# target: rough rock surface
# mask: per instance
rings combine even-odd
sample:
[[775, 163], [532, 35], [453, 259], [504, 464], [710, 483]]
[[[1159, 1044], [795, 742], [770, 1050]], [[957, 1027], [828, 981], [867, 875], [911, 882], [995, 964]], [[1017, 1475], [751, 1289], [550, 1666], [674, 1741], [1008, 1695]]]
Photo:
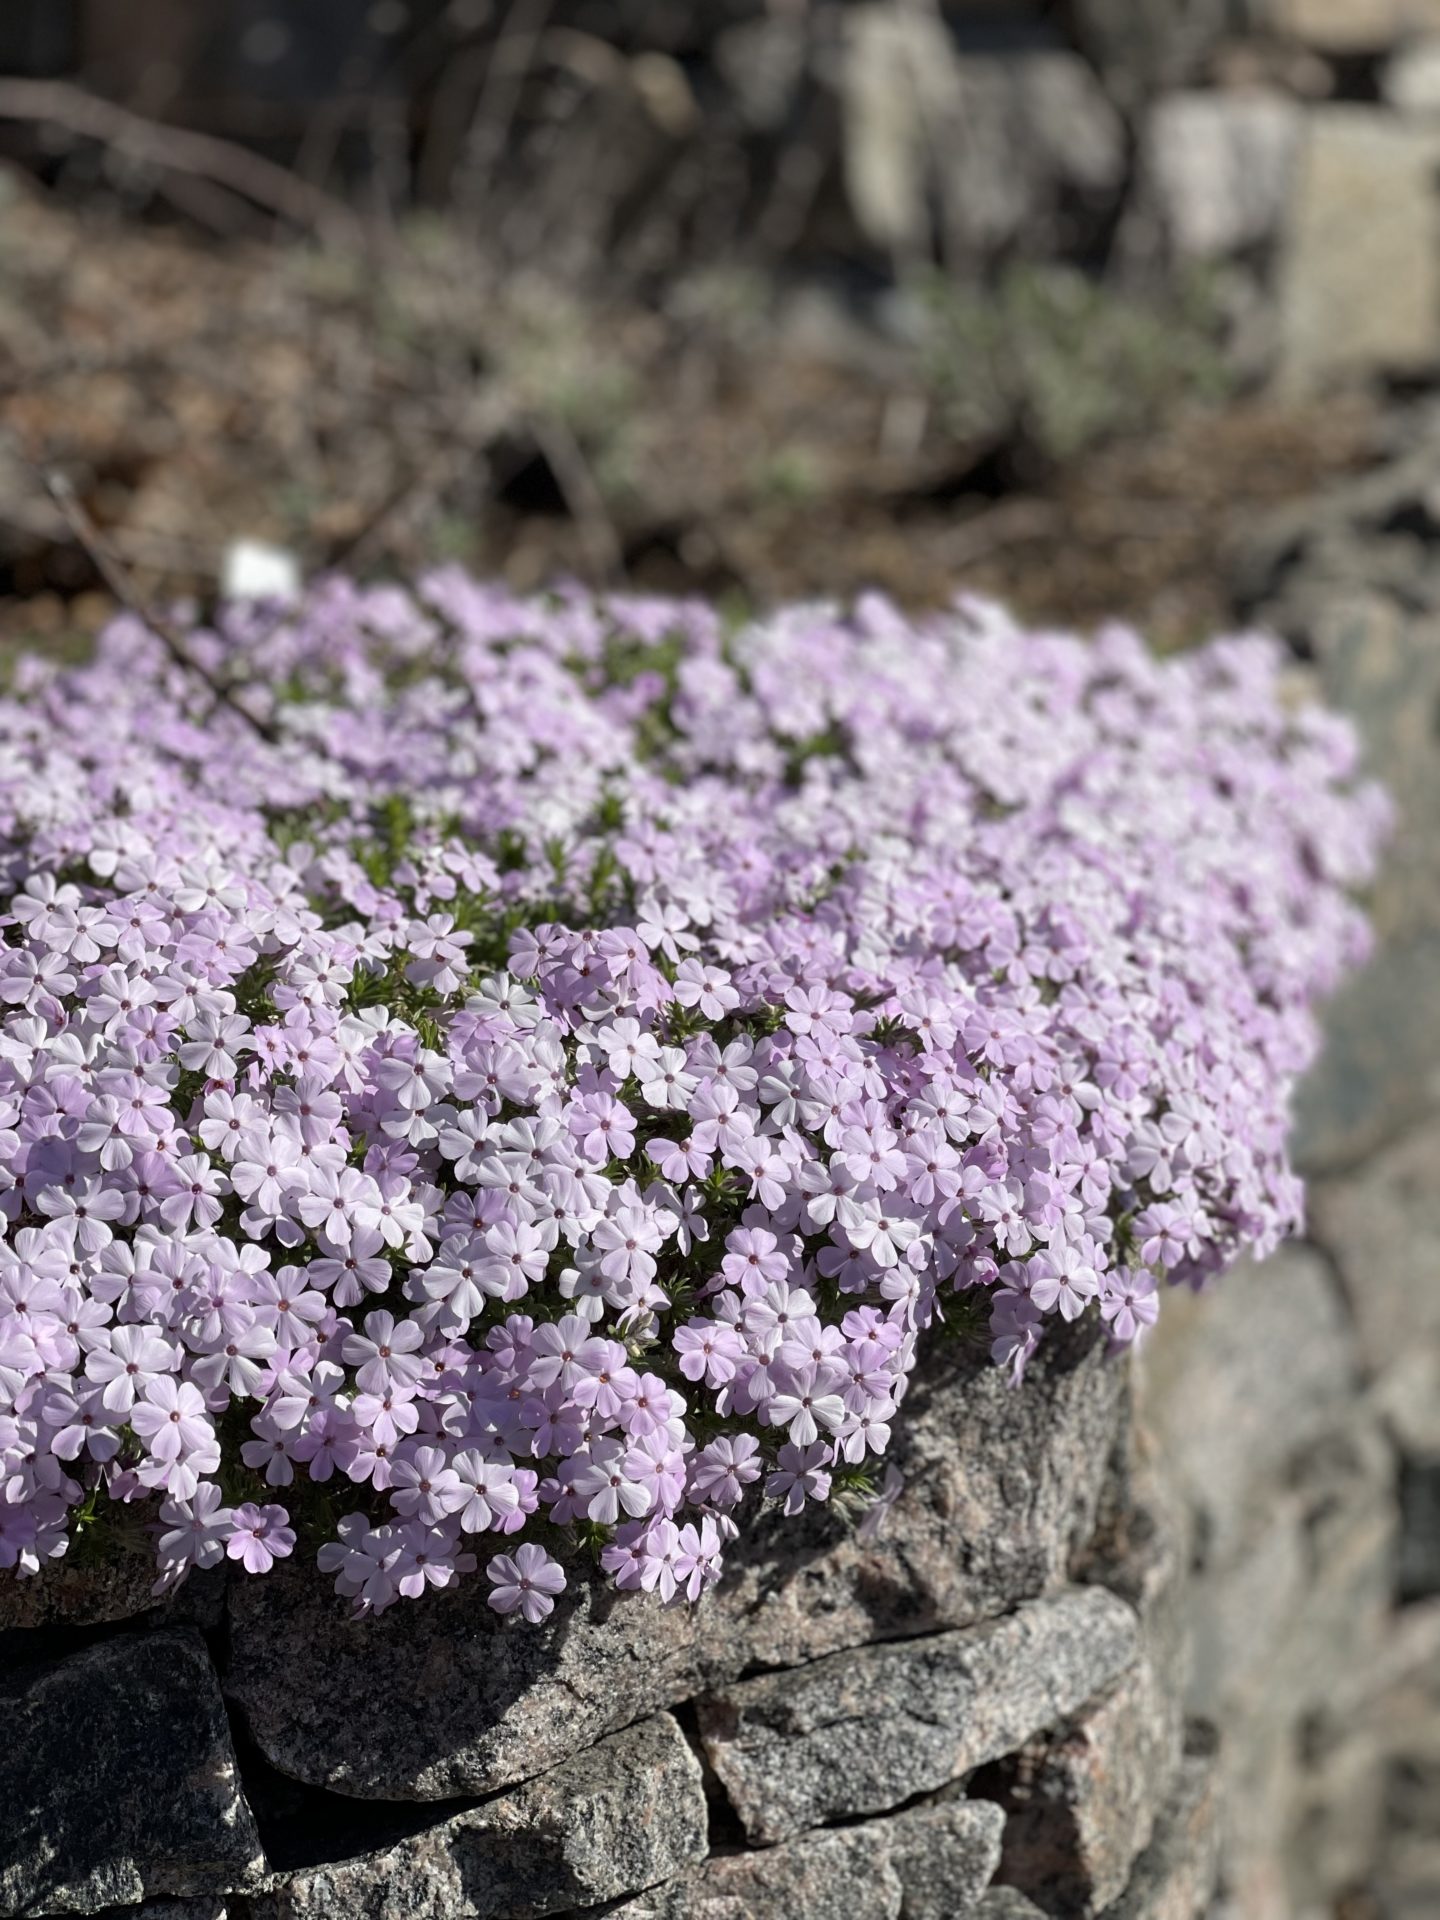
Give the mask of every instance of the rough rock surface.
[[1145, 1659], [1153, 1679], [1163, 1730], [1159, 1751], [1172, 1769], [1181, 1752], [1184, 1726], [1184, 1706], [1191, 1670], [1190, 1576], [1192, 1551], [1191, 1518], [1168, 1479], [1157, 1472], [1153, 1462], [1126, 1461], [1114, 1508], [1083, 1570], [1086, 1579], [1119, 1595], [1134, 1608], [1140, 1620]]
[[1033, 1896], [1053, 1915], [1092, 1916], [1101, 1913], [1125, 1889], [1135, 1862], [1152, 1837], [1158, 1803], [1180, 1760], [1169, 1704], [1148, 1659], [1142, 1658], [1129, 1672], [1057, 1730], [1028, 1743], [998, 1771], [1005, 1785], [996, 1796], [1007, 1811], [1001, 1879]]
[[1161, 1814], [1154, 1838], [1138, 1862], [1128, 1888], [1108, 1911], [1107, 1920], [1199, 1920], [1207, 1913], [1216, 1883], [1219, 1835], [1218, 1812], [1214, 1763], [1205, 1740], [1184, 1759], [1174, 1793]]
[[226, 1685], [268, 1761], [297, 1778], [365, 1797], [434, 1799], [487, 1792], [542, 1770], [624, 1723], [754, 1668], [795, 1664], [865, 1642], [969, 1624], [1055, 1587], [1094, 1528], [1105, 1464], [1128, 1413], [1126, 1370], [1107, 1365], [1094, 1329], [1044, 1348], [1024, 1393], [1015, 1393], [982, 1355], [942, 1349], [912, 1387], [894, 1459], [908, 1482], [879, 1539], [863, 1539], [821, 1510], [809, 1524], [756, 1527], [727, 1565], [727, 1578], [703, 1610], [669, 1609], [588, 1583], [564, 1598], [539, 1631], [500, 1623], [473, 1587], [359, 1624], [304, 1568], [284, 1566], [262, 1580], [240, 1583], [234, 1596]]
[[[1234, 556], [1237, 594], [1246, 617], [1285, 634], [1308, 653], [1323, 695], [1356, 719], [1370, 766], [1382, 772], [1397, 809], [1397, 830], [1370, 904], [1380, 946], [1368, 967], [1345, 986], [1326, 1011], [1326, 1047], [1297, 1101], [1297, 1160], [1309, 1174], [1352, 1174], [1359, 1163], [1422, 1124], [1440, 1102], [1440, 759], [1432, 717], [1440, 704], [1440, 491], [1436, 485], [1440, 416], [1433, 406], [1412, 408], [1394, 435], [1395, 457], [1325, 496], [1282, 510], [1251, 529]], [[1376, 1260], [1375, 1283], [1386, 1285], [1385, 1262]], [[1413, 1304], [1429, 1306], [1433, 1288]]]
[[752, 1842], [768, 1844], [825, 1821], [884, 1810], [1012, 1751], [1031, 1735], [1061, 1719], [1134, 1663], [1139, 1651], [1139, 1625], [1131, 1608], [1101, 1589], [1076, 1589], [980, 1627], [822, 1659], [801, 1670], [743, 1681], [698, 1703], [701, 1732], [707, 1754]]
[[263, 1867], [256, 1827], [240, 1786], [223, 1705], [203, 1644], [193, 1631], [169, 1631], [121, 1637], [78, 1650], [51, 1664], [0, 1667], [0, 1916], [95, 1912], [156, 1894], [221, 1892], [247, 1885]]
[[975, 1910], [975, 1920], [1044, 1920], [1042, 1909], [1018, 1890], [1002, 1887], [994, 1887], [988, 1891]]
[[151, 1590], [156, 1573], [147, 1558], [136, 1554], [97, 1568], [65, 1567], [47, 1569], [44, 1578], [0, 1578], [0, 1633], [17, 1629], [29, 1629], [60, 1623], [72, 1626], [98, 1624], [130, 1617], [153, 1606]]
[[107, 1912], [97, 1920], [233, 1920], [241, 1920], [239, 1906], [233, 1906], [224, 1899], [203, 1897], [193, 1899], [162, 1897]]
[[1210, 1552], [1220, 1554], [1244, 1532], [1254, 1503], [1264, 1508], [1294, 1453], [1327, 1432], [1354, 1401], [1356, 1373], [1344, 1309], [1324, 1260], [1304, 1247], [1287, 1247], [1263, 1265], [1238, 1268], [1213, 1294], [1197, 1297], [1177, 1293], [1167, 1299], [1163, 1335], [1149, 1346], [1140, 1369], [1141, 1399], [1162, 1441], [1159, 1450], [1203, 1532]]
[[[1142, 1370], [1139, 1398], [1160, 1438], [1160, 1453], [1182, 1467], [1193, 1527], [1194, 1562], [1187, 1601], [1193, 1630], [1189, 1707], [1225, 1729], [1216, 1776], [1224, 1813], [1227, 1885], [1244, 1920], [1288, 1920], [1303, 1893], [1314, 1889], [1321, 1904], [1348, 1876], [1321, 1884], [1318, 1860], [1360, 1859], [1379, 1831], [1378, 1787], [1384, 1773], [1371, 1733], [1352, 1723], [1359, 1699], [1381, 1700], [1391, 1683], [1378, 1664], [1392, 1631], [1398, 1513], [1395, 1457], [1376, 1409], [1362, 1391], [1353, 1331], [1332, 1273], [1314, 1256], [1297, 1256], [1287, 1270], [1264, 1266], [1192, 1303], [1157, 1338]], [[1253, 1433], [1256, 1395], [1269, 1411], [1265, 1437]], [[1324, 1848], [1300, 1843], [1307, 1828], [1326, 1835]], [[1345, 1699], [1351, 1675], [1357, 1702]]]
[[608, 1920], [745, 1920], [762, 1913], [770, 1920], [899, 1920], [904, 1892], [888, 1858], [876, 1853], [866, 1827], [809, 1834], [788, 1844], [758, 1852], [719, 1854], [688, 1874], [619, 1905]]
[[903, 1920], [952, 1920], [967, 1913], [988, 1887], [1000, 1860], [1004, 1810], [985, 1801], [957, 1799], [911, 1809], [876, 1825], [876, 1842], [885, 1849], [903, 1890]]
[[702, 1866], [613, 1910], [614, 1920], [759, 1920], [902, 1920], [966, 1920], [985, 1891], [999, 1858], [1003, 1813], [988, 1803], [957, 1800], [913, 1809], [891, 1819], [816, 1832], [764, 1850], [717, 1854]]
[[[1373, 502], [1348, 494], [1341, 525], [1316, 558], [1317, 575], [1308, 595], [1313, 613], [1305, 626], [1326, 694], [1357, 716], [1372, 765], [1382, 769], [1398, 810], [1398, 831], [1372, 904], [1381, 947], [1369, 967], [1344, 990], [1327, 1014], [1327, 1050], [1301, 1097], [1299, 1145], [1312, 1166], [1341, 1173], [1433, 1114], [1440, 1092], [1440, 763], [1432, 720], [1440, 694], [1440, 567], [1440, 495], [1435, 494], [1434, 421], [1415, 455]], [[1365, 567], [1390, 578], [1358, 592], [1335, 577], [1362, 557]], [[1292, 580], [1288, 597], [1304, 606], [1308, 562]], [[1386, 1280], [1377, 1260], [1377, 1285]]]
[[397, 1913], [443, 1920], [519, 1920], [613, 1899], [663, 1880], [704, 1857], [707, 1846], [706, 1806], [700, 1767], [673, 1718], [662, 1713], [618, 1734], [539, 1778], [378, 1852], [294, 1874], [251, 1902], [253, 1920], [391, 1920]]
[[1334, 1258], [1370, 1369], [1382, 1373], [1413, 1343], [1440, 1342], [1440, 1230], [1440, 1124], [1433, 1124], [1401, 1140], [1349, 1177], [1330, 1180], [1315, 1194], [1311, 1205], [1312, 1231]]

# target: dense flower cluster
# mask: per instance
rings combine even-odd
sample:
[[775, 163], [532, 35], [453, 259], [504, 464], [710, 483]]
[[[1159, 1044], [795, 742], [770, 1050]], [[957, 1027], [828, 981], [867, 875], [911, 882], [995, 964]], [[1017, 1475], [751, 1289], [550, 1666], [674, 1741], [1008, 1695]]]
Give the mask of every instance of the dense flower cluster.
[[0, 1003], [0, 1566], [34, 1574], [123, 1504], [154, 1538], [162, 1589], [225, 1558], [261, 1573], [311, 1535], [339, 1592], [371, 1611], [482, 1566], [496, 1610], [544, 1618], [580, 1544], [624, 1587], [695, 1599], [755, 1504], [821, 1502], [883, 1455], [926, 1327], [983, 1305], [994, 1356], [1018, 1381], [1048, 1322], [1096, 1311], [1123, 1347], [1155, 1321], [1158, 1282], [1201, 1284], [1246, 1247], [1266, 1252], [1298, 1223], [1301, 1193], [1285, 1157], [1287, 1096], [1316, 1045], [1310, 1005], [1364, 949], [1364, 925], [1346, 892], [1369, 873], [1385, 806], [1357, 781], [1346, 726], [1288, 698], [1275, 651], [1240, 639], [1157, 665], [1131, 634], [1030, 635], [978, 602], [915, 626], [885, 603], [793, 609], [733, 633], [703, 606], [569, 594], [526, 601], [445, 571], [411, 595], [330, 582], [283, 618], [250, 608], [187, 637], [209, 680], [182, 667], [136, 619], [120, 619], [82, 671], [29, 662], [0, 710]]

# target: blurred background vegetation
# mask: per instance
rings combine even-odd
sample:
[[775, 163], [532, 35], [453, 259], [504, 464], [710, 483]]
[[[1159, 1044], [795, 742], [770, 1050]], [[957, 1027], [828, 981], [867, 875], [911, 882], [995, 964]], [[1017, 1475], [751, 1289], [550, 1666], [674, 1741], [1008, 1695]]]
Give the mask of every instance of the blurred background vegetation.
[[[1412, 0], [263, 0], [6, 0], [0, 11], [0, 634], [84, 635], [109, 605], [104, 580], [42, 484], [64, 475], [143, 595], [214, 594], [237, 538], [281, 547], [303, 570], [406, 571], [445, 558], [531, 586], [559, 575], [760, 600], [882, 586], [912, 604], [936, 603], [961, 583], [1004, 593], [1035, 617], [1087, 622], [1122, 613], [1176, 642], [1229, 619], [1236, 597], [1222, 556], [1256, 514], [1380, 457], [1387, 403], [1440, 366], [1440, 296], [1420, 319], [1437, 244], [1429, 86]], [[1390, 327], [1334, 298], [1325, 273], [1348, 217], [1367, 249], [1359, 277], [1399, 274]], [[1327, 154], [1355, 149], [1327, 190]]]

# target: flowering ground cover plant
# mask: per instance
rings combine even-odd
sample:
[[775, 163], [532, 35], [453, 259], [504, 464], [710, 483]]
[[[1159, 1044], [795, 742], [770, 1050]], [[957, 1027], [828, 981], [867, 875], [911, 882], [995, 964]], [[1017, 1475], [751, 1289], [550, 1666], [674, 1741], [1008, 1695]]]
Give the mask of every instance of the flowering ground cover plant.
[[83, 670], [27, 663], [0, 709], [0, 1002], [0, 1566], [28, 1576], [127, 1520], [154, 1544], [160, 1591], [225, 1557], [258, 1574], [302, 1544], [363, 1612], [481, 1571], [497, 1611], [543, 1619], [584, 1547], [621, 1586], [696, 1599], [761, 1501], [794, 1513], [864, 1479], [890, 1440], [920, 1343], [938, 1319], [987, 1322], [994, 1360], [1019, 1381], [1048, 1324], [1096, 1312], [1121, 1348], [1154, 1323], [1160, 1282], [1200, 1286], [1246, 1248], [1264, 1254], [1298, 1224], [1302, 1192], [1285, 1156], [1288, 1093], [1317, 1044], [1311, 1006], [1366, 944], [1349, 890], [1368, 875], [1386, 814], [1342, 722], [1286, 697], [1279, 650], [1246, 638], [1157, 664], [1130, 633], [1028, 634], [977, 602], [914, 625], [886, 603], [795, 608], [732, 633], [704, 606], [568, 594], [526, 601], [445, 571], [409, 594], [326, 583], [283, 619], [251, 609], [186, 638], [204, 673], [188, 672], [137, 618], [117, 620]]

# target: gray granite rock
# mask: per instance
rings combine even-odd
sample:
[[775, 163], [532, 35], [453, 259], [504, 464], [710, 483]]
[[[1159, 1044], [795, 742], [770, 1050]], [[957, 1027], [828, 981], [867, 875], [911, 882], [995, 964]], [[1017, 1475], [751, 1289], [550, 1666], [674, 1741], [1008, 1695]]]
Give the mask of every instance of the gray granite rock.
[[955, 1799], [904, 1811], [881, 1822], [868, 1823], [878, 1847], [886, 1852], [903, 1890], [902, 1920], [958, 1920], [969, 1913], [987, 1889], [1000, 1862], [1005, 1815], [1001, 1807], [982, 1800]]
[[[1325, 1010], [1326, 1050], [1303, 1083], [1297, 1099], [1296, 1161], [1303, 1173], [1343, 1171], [1438, 1110], [1440, 1095], [1440, 926], [1413, 924], [1397, 928], [1360, 974], [1349, 980]], [[1430, 883], [1412, 874], [1407, 882], [1385, 881], [1381, 891], [1389, 895], [1397, 885], [1407, 886], [1414, 904], [1430, 894]]]
[[1287, 1850], [1290, 1865], [1289, 1888], [1297, 1913], [1334, 1911], [1335, 1890], [1364, 1886], [1387, 1851], [1383, 1837], [1389, 1795], [1390, 1755], [1387, 1739], [1380, 1729], [1333, 1722], [1322, 1730], [1307, 1725], [1304, 1756]]
[[221, 1893], [251, 1884], [264, 1866], [254, 1822], [241, 1790], [222, 1700], [203, 1642], [192, 1630], [170, 1630], [103, 1640], [47, 1665], [10, 1664], [0, 1675], [0, 1916], [91, 1913], [158, 1894]]
[[[1314, 556], [1298, 565], [1286, 598], [1300, 603], [1308, 580], [1312, 610], [1304, 628], [1326, 696], [1356, 718], [1371, 766], [1383, 776], [1397, 808], [1397, 828], [1370, 905], [1380, 945], [1373, 962], [1344, 988], [1326, 1012], [1326, 1050], [1301, 1090], [1297, 1149], [1307, 1171], [1348, 1176], [1359, 1162], [1440, 1110], [1440, 748], [1432, 722], [1440, 696], [1440, 496], [1435, 484], [1440, 428], [1432, 421], [1411, 455], [1345, 490], [1334, 509], [1342, 518]], [[1373, 577], [1388, 567], [1390, 581]]]
[[118, 1909], [107, 1910], [97, 1920], [231, 1920], [232, 1913], [239, 1915], [239, 1908], [220, 1898], [201, 1897], [193, 1899], [163, 1897]]
[[887, 1819], [807, 1834], [772, 1847], [718, 1854], [687, 1873], [612, 1910], [610, 1920], [767, 1920], [919, 1920], [967, 1920], [988, 1884], [999, 1858], [1003, 1812], [991, 1804], [958, 1799], [912, 1809]]
[[610, 1910], [605, 1920], [757, 1920], [762, 1914], [766, 1920], [900, 1920], [904, 1890], [887, 1856], [875, 1848], [869, 1825], [807, 1835], [775, 1848], [719, 1854], [692, 1871]]
[[1418, 1129], [1380, 1153], [1351, 1176], [1315, 1183], [1310, 1199], [1311, 1233], [1333, 1256], [1369, 1367], [1380, 1374], [1408, 1351], [1440, 1340], [1440, 1202], [1440, 1123]]
[[1201, 1558], [1222, 1558], [1245, 1534], [1253, 1512], [1266, 1513], [1293, 1457], [1334, 1428], [1356, 1392], [1356, 1371], [1345, 1309], [1324, 1260], [1308, 1249], [1290, 1245], [1262, 1265], [1242, 1264], [1205, 1296], [1173, 1292], [1138, 1372], [1139, 1400], [1178, 1490], [1197, 1520]]
[[992, 1887], [975, 1908], [975, 1920], [1044, 1920], [1043, 1910], [1027, 1897], [1014, 1888]]
[[[1281, 1264], [1234, 1275], [1206, 1298], [1174, 1302], [1181, 1310], [1155, 1341], [1140, 1394], [1192, 1508], [1197, 1555], [1190, 1591], [1193, 1649], [1189, 1703], [1225, 1729], [1219, 1788], [1224, 1809], [1227, 1878], [1243, 1913], [1288, 1918], [1303, 1865], [1291, 1843], [1303, 1804], [1302, 1756], [1324, 1710], [1351, 1671], [1362, 1691], [1389, 1630], [1395, 1527], [1395, 1466], [1380, 1420], [1361, 1395], [1352, 1322], [1331, 1269], [1298, 1249]], [[1359, 1819], [1360, 1800], [1351, 1794], [1342, 1809], [1350, 1827]]]
[[756, 1523], [727, 1561], [726, 1578], [698, 1609], [665, 1608], [579, 1577], [542, 1628], [497, 1619], [476, 1584], [357, 1623], [310, 1568], [287, 1562], [262, 1580], [239, 1582], [231, 1603], [230, 1660], [224, 1682], [267, 1760], [296, 1778], [362, 1797], [431, 1799], [487, 1792], [552, 1765], [627, 1721], [751, 1669], [794, 1665], [864, 1642], [969, 1624], [1055, 1587], [1092, 1531], [1107, 1459], [1128, 1415], [1128, 1368], [1105, 1360], [1095, 1328], [1082, 1325], [1042, 1347], [1022, 1392], [1014, 1392], [982, 1354], [939, 1347], [919, 1370], [892, 1456], [907, 1482], [878, 1537], [863, 1538], [823, 1508], [792, 1523], [777, 1517]]
[[766, 1845], [828, 1820], [885, 1810], [1012, 1751], [1043, 1728], [1054, 1725], [1133, 1664], [1139, 1652], [1139, 1626], [1132, 1608], [1101, 1589], [1073, 1589], [981, 1627], [821, 1659], [798, 1671], [742, 1681], [698, 1702], [704, 1749], [751, 1841]]
[[[1193, 1710], [1233, 1727], [1238, 1714], [1248, 1726], [1256, 1708], [1275, 1718], [1277, 1710], [1270, 1687], [1276, 1651], [1304, 1597], [1306, 1558], [1301, 1504], [1295, 1496], [1276, 1493], [1267, 1515], [1256, 1522], [1243, 1540], [1231, 1544], [1223, 1560], [1211, 1562], [1199, 1575], [1192, 1590], [1194, 1633], [1189, 1703]], [[1288, 1718], [1288, 1703], [1278, 1711], [1280, 1719]]]
[[82, 1628], [115, 1624], [148, 1613], [147, 1627], [196, 1627], [204, 1634], [218, 1628], [223, 1617], [228, 1565], [194, 1574], [162, 1602], [153, 1593], [156, 1568], [148, 1552], [115, 1546], [101, 1564], [80, 1566], [61, 1560], [36, 1577], [18, 1579], [9, 1573], [0, 1573], [0, 1649], [5, 1634], [43, 1628]]
[[1294, 638], [1313, 656], [1315, 681], [1326, 698], [1354, 718], [1361, 732], [1368, 766], [1384, 779], [1397, 808], [1397, 828], [1369, 903], [1380, 946], [1370, 964], [1345, 984], [1325, 1011], [1326, 1047], [1298, 1093], [1295, 1153], [1304, 1172], [1348, 1176], [1360, 1161], [1440, 1109], [1440, 756], [1433, 721], [1440, 699], [1440, 419], [1428, 412], [1405, 440], [1403, 453], [1331, 493], [1284, 510], [1252, 530], [1233, 560], [1235, 590], [1247, 615]]
[[1126, 1890], [1107, 1912], [1106, 1920], [1199, 1920], [1208, 1912], [1215, 1889], [1218, 1863], [1219, 1828], [1213, 1740], [1198, 1735], [1182, 1766], [1176, 1788], [1156, 1825], [1155, 1837], [1137, 1863]]
[[1147, 1659], [1141, 1659], [1129, 1672], [1054, 1733], [1030, 1742], [1001, 1768], [1003, 1784], [996, 1796], [1007, 1811], [1000, 1879], [1034, 1897], [1051, 1915], [1084, 1918], [1099, 1914], [1124, 1891], [1137, 1858], [1148, 1844], [1179, 1763], [1172, 1707]]
[[1398, 1542], [1397, 1475], [1394, 1453], [1366, 1407], [1361, 1407], [1341, 1426], [1306, 1451], [1293, 1470], [1293, 1488], [1301, 1510], [1304, 1553], [1303, 1600], [1281, 1638], [1269, 1684], [1276, 1697], [1294, 1701], [1298, 1718], [1308, 1719], [1336, 1698], [1342, 1675], [1358, 1673], [1380, 1657], [1393, 1631], [1394, 1584]]
[[1083, 1566], [1083, 1577], [1116, 1593], [1134, 1607], [1140, 1619], [1144, 1653], [1154, 1681], [1157, 1704], [1166, 1724], [1157, 1762], [1173, 1771], [1181, 1752], [1185, 1701], [1191, 1668], [1190, 1566], [1193, 1548], [1190, 1516], [1160, 1462], [1147, 1459], [1129, 1462], [1120, 1502], [1097, 1538]]
[[669, 1878], [704, 1857], [707, 1845], [707, 1814], [700, 1766], [673, 1718], [661, 1713], [604, 1740], [588, 1752], [521, 1786], [375, 1853], [294, 1873], [250, 1901], [251, 1920], [397, 1920], [518, 1920], [612, 1900]]
[[1400, 1600], [1408, 1605], [1440, 1595], [1440, 1341], [1405, 1351], [1383, 1372], [1375, 1384], [1373, 1402], [1397, 1455], [1400, 1537], [1395, 1589]]
[[7, 1572], [0, 1575], [0, 1633], [59, 1625], [87, 1626], [118, 1621], [150, 1609], [155, 1604], [152, 1589], [156, 1573], [152, 1559], [142, 1554], [124, 1554], [101, 1566], [81, 1567], [61, 1562], [37, 1577], [18, 1578]]

